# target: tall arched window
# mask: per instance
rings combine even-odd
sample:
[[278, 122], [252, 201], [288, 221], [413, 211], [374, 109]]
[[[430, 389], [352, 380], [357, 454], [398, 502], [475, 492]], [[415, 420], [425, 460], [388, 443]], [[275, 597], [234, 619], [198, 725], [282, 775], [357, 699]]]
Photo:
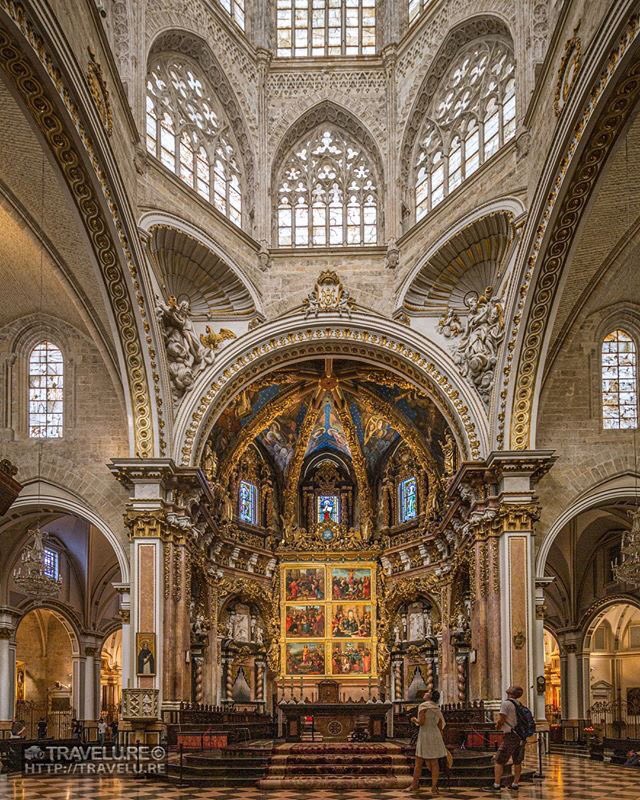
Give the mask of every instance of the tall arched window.
[[277, 0], [277, 55], [283, 57], [358, 55], [375, 53], [376, 23], [376, 0]]
[[64, 362], [60, 349], [49, 341], [42, 341], [33, 348], [29, 357], [29, 398], [28, 421], [29, 437], [34, 438], [61, 438], [63, 434], [63, 418]]
[[152, 64], [147, 79], [146, 122], [146, 142], [148, 151], [239, 227], [242, 220], [241, 173], [236, 154], [237, 150], [224, 111], [194, 66], [181, 56], [169, 56], [155, 59]]
[[371, 161], [361, 146], [342, 132], [321, 125], [296, 145], [285, 160], [278, 177], [278, 210], [277, 217], [279, 246], [298, 246], [302, 247], [376, 244], [378, 238], [377, 227], [378, 221], [376, 176]]
[[638, 385], [636, 345], [632, 337], [624, 330], [615, 330], [604, 337], [601, 353], [603, 429], [633, 429], [637, 427], [638, 413]]
[[398, 515], [400, 524], [416, 519], [418, 513], [417, 500], [417, 482], [415, 477], [412, 476], [399, 482], [398, 487], [398, 507], [399, 513]]
[[514, 136], [516, 111], [515, 102], [515, 65], [512, 51], [503, 41], [473, 41], [463, 49], [449, 68], [430, 104], [418, 141], [415, 164], [415, 197], [416, 221], [420, 220]]

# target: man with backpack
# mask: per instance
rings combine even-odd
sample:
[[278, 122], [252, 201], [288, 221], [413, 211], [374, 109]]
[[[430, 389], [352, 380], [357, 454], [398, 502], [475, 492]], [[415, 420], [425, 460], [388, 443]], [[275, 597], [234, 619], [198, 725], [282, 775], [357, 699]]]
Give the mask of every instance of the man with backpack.
[[510, 686], [506, 692], [506, 699], [501, 703], [499, 716], [495, 727], [505, 735], [494, 757], [494, 784], [484, 790], [491, 792], [499, 792], [505, 766], [511, 758], [513, 765], [513, 780], [510, 787], [514, 792], [518, 790], [527, 739], [535, 733], [536, 728], [534, 719], [530, 710], [519, 701], [524, 692], [521, 686]]

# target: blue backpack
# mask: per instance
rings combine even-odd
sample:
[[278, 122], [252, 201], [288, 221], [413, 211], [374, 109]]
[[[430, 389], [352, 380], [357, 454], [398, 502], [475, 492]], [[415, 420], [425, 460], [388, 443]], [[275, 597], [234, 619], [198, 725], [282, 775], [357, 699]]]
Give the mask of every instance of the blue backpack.
[[524, 741], [536, 733], [536, 722], [530, 709], [522, 704], [510, 699], [510, 701], [514, 704], [516, 712], [517, 724], [511, 729]]

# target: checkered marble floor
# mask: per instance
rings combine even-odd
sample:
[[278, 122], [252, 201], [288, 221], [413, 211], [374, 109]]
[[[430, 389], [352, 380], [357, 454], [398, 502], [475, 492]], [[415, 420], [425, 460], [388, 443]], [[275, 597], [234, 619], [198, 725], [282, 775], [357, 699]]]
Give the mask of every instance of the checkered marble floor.
[[[101, 800], [188, 800], [192, 798], [200, 800], [301, 800], [300, 793], [289, 790], [263, 791], [257, 789], [191, 788], [180, 788], [142, 779], [83, 777], [12, 777], [0, 776], [0, 800]], [[457, 788], [441, 789], [442, 796], [458, 800], [478, 800], [492, 796], [505, 800], [518, 797], [524, 800], [640, 800], [640, 768], [625, 768], [569, 756], [552, 755], [545, 759], [545, 780], [523, 785], [517, 794], [503, 788], [500, 794], [490, 795], [476, 789]], [[304, 792], [304, 800], [406, 800], [409, 796], [405, 791], [395, 790], [379, 791], [347, 790], [336, 792], [318, 790]], [[430, 797], [430, 791], [422, 790], [417, 796]]]

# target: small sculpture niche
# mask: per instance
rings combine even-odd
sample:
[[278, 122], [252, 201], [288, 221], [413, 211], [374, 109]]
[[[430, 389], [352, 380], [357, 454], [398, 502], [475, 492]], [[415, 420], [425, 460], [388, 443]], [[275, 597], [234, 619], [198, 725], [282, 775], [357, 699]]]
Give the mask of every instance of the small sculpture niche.
[[248, 605], [242, 603], [238, 603], [230, 608], [227, 621], [226, 638], [235, 642], [242, 643], [251, 643], [260, 645], [264, 645], [264, 630], [260, 618], [253, 608]]
[[422, 642], [429, 638], [433, 635], [433, 626], [431, 612], [431, 607], [424, 602], [419, 601], [408, 605], [401, 609], [400, 618], [400, 624], [398, 627], [396, 641], [418, 642]]

